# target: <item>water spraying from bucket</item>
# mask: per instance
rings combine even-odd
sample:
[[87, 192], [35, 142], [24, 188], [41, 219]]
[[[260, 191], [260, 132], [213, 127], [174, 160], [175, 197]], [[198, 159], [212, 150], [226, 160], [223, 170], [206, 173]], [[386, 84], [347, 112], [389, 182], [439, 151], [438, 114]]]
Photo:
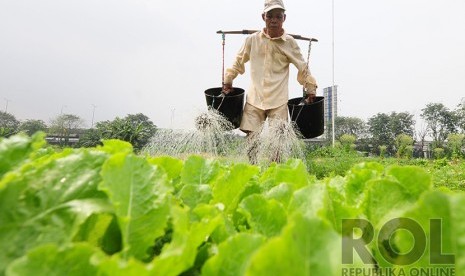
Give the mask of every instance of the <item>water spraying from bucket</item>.
[[217, 110], [213, 109], [209, 109], [209, 111], [202, 113], [195, 118], [195, 125], [196, 129], [202, 132], [223, 132], [229, 130], [233, 128], [232, 123], [222, 116]]
[[245, 153], [244, 154], [248, 156], [251, 163], [259, 164], [264, 166], [268, 165], [272, 162], [282, 163], [294, 158], [303, 159], [305, 158], [305, 143], [302, 141], [299, 133], [292, 122], [288, 122], [281, 120], [268, 120], [262, 125], [261, 129], [246, 139]]
[[147, 147], [143, 151], [153, 156], [166, 155], [183, 158], [189, 155], [196, 154], [208, 157], [215, 157], [226, 156], [230, 157], [239, 155], [239, 144], [243, 143], [243, 138], [236, 135], [230, 131], [233, 128], [231, 123], [221, 114], [216, 109], [211, 109], [198, 115], [194, 120], [195, 130], [158, 130]]
[[[259, 165], [266, 166], [273, 162], [285, 162], [292, 158], [305, 159], [305, 143], [302, 141], [299, 133], [292, 122], [287, 122], [279, 120], [267, 120], [257, 132], [252, 136], [247, 138], [234, 133], [231, 129], [231, 122], [227, 119], [215, 109], [211, 109], [198, 115], [194, 120], [195, 130], [158, 130], [147, 147], [146, 145], [143, 152], [152, 156], [159, 156], [166, 155], [182, 159], [184, 159], [193, 154], [199, 155], [209, 158], [224, 158], [229, 162], [250, 162]], [[254, 154], [253, 161], [250, 157], [250, 152]]]

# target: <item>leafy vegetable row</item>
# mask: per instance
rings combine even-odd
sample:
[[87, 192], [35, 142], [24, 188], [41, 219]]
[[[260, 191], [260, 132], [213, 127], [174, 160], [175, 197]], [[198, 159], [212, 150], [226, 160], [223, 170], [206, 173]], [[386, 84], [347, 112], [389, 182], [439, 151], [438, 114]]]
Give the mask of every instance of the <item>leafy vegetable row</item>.
[[[285, 164], [274, 164], [266, 168], [194, 156], [181, 160], [167, 156], [155, 157], [134, 155], [130, 144], [116, 140], [105, 141], [104, 146], [90, 149], [68, 149], [58, 152], [46, 146], [43, 137], [39, 134], [32, 137], [16, 136], [0, 141], [0, 261], [0, 275], [275, 275], [339, 275], [349, 268], [394, 268], [431, 267], [431, 255], [445, 253], [453, 256], [454, 263], [440, 266], [455, 270], [456, 275], [465, 275], [465, 198], [464, 193], [433, 189], [432, 177], [418, 167], [385, 167], [376, 163], [362, 163], [352, 168], [345, 176], [318, 180], [308, 172], [301, 160], [291, 160]], [[442, 228], [440, 253], [429, 244], [419, 259], [406, 266], [406, 256], [392, 251], [408, 252], [414, 243], [408, 233], [398, 231], [392, 236], [378, 236], [386, 222], [407, 217], [420, 225], [426, 236], [431, 237], [431, 219], [440, 218]], [[368, 226], [347, 229], [341, 222], [348, 219], [358, 219], [372, 226], [375, 238], [363, 244], [374, 260], [369, 264], [355, 252], [353, 263], [343, 263], [344, 241], [355, 237], [358, 232], [366, 233]]]

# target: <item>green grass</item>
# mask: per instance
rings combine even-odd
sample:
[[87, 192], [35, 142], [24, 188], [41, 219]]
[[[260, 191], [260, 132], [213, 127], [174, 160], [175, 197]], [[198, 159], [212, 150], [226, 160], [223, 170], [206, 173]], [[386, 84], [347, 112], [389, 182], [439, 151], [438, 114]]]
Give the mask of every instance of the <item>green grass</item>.
[[465, 163], [463, 159], [457, 159], [453, 160], [443, 159], [436, 160], [415, 158], [410, 159], [387, 157], [389, 158], [373, 157], [365, 157], [354, 151], [347, 151], [337, 148], [325, 147], [309, 151], [306, 162], [309, 173], [314, 175], [320, 179], [327, 177], [332, 177], [338, 175], [345, 176], [349, 169], [355, 165], [364, 162], [376, 162], [385, 166], [396, 165], [411, 165], [421, 167], [431, 174], [436, 188], [444, 187], [453, 190], [458, 190], [465, 191]]

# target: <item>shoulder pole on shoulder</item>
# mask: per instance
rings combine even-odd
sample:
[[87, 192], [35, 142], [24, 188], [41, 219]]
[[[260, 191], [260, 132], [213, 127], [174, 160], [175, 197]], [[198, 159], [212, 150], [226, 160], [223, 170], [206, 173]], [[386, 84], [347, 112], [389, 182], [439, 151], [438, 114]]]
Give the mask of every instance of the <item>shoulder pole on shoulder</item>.
[[[258, 32], [258, 30], [250, 30], [232, 31], [224, 31], [220, 30], [216, 32], [219, 34], [252, 34]], [[302, 35], [288, 34], [291, 36], [296, 39], [301, 40], [311, 41], [313, 42], [317, 42], [319, 41], [315, 38], [311, 38], [300, 36]]]

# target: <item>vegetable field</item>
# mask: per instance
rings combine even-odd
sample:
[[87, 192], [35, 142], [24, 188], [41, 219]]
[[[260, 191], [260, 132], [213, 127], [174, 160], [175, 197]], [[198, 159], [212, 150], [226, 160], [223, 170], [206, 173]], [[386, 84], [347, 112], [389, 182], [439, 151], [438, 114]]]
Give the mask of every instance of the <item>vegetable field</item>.
[[182, 160], [167, 156], [150, 157], [135, 154], [130, 144], [116, 140], [107, 140], [102, 147], [56, 150], [47, 146], [43, 137], [39, 134], [32, 137], [16, 136], [0, 141], [0, 275], [241, 275], [465, 275], [465, 194], [461, 191], [438, 188], [432, 174], [420, 166], [388, 165], [372, 162], [355, 164], [344, 176], [317, 178], [301, 160], [290, 160], [284, 164], [273, 164], [265, 168], [242, 163], [192, 156]]

